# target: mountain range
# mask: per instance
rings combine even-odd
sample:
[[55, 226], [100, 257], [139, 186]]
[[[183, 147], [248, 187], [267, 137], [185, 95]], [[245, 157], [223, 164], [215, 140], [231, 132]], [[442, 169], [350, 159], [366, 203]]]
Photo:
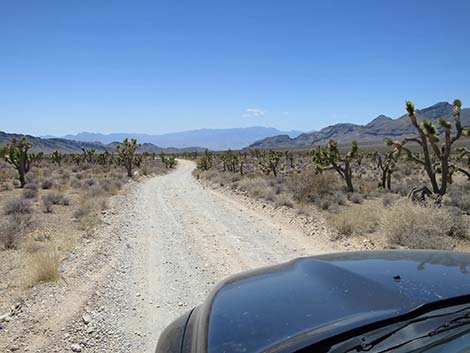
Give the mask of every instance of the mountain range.
[[[342, 145], [349, 144], [354, 140], [364, 144], [373, 145], [382, 145], [385, 138], [399, 139], [416, 135], [416, 131], [412, 125], [407, 114], [394, 119], [384, 115], [380, 115], [365, 125], [361, 125], [349, 123], [342, 123], [329, 126], [315, 132], [305, 133], [293, 138], [285, 134], [262, 139], [250, 145], [249, 148], [275, 149], [284, 148], [300, 148], [326, 144], [329, 139], [333, 139]], [[440, 102], [428, 107], [417, 111], [418, 120], [428, 119], [434, 122], [438, 126], [437, 121], [439, 117], [444, 117], [453, 123], [453, 106], [447, 102]], [[461, 118], [462, 126], [466, 127], [470, 127], [470, 108], [461, 109]]]
[[103, 144], [108, 144], [117, 141], [121, 141], [125, 138], [135, 138], [141, 143], [150, 143], [161, 147], [184, 148], [199, 146], [212, 150], [241, 149], [261, 139], [277, 135], [285, 135], [294, 138], [302, 133], [299, 131], [281, 131], [277, 129], [268, 127], [249, 127], [245, 128], [215, 129], [202, 129], [156, 135], [133, 133], [117, 133], [107, 134], [83, 132], [75, 135], [69, 135], [63, 136], [63, 139], [88, 142], [99, 142]]
[[[18, 139], [24, 136], [33, 143], [32, 152], [39, 152], [50, 153], [57, 150], [63, 153], [81, 153], [83, 148], [90, 149], [94, 149], [98, 152], [112, 152], [116, 150], [116, 146], [119, 142], [112, 142], [108, 144], [104, 144], [100, 142], [93, 142], [79, 141], [60, 138], [42, 138], [29, 135], [25, 135], [12, 133], [8, 133], [0, 131], [0, 147], [9, 143], [13, 137]], [[147, 152], [152, 153], [158, 153], [162, 152], [167, 153], [175, 153], [199, 151], [203, 151], [205, 149], [199, 147], [177, 148], [164, 148], [156, 146], [150, 143], [142, 143], [141, 147], [137, 151], [141, 153]]]

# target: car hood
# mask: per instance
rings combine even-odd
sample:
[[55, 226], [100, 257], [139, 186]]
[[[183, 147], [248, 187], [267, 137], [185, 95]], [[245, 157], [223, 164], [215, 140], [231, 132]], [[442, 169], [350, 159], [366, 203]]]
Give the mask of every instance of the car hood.
[[307, 342], [311, 344], [357, 327], [409, 313], [424, 305], [470, 294], [470, 255], [465, 253], [433, 251], [379, 251], [375, 252], [355, 252], [302, 258], [280, 265], [240, 274], [225, 280], [217, 286], [205, 303], [195, 310], [188, 321], [186, 352], [238, 352], [293, 351], [292, 347], [301, 348]]

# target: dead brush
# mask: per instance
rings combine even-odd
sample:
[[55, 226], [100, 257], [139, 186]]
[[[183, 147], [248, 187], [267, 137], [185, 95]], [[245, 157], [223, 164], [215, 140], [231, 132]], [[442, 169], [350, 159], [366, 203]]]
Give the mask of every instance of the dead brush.
[[59, 205], [68, 206], [70, 202], [68, 198], [62, 193], [58, 192], [50, 192], [42, 198], [43, 205], [43, 209], [45, 213], [51, 213], [53, 210], [53, 206], [55, 205]]
[[11, 200], [6, 203], [3, 209], [5, 215], [22, 214], [30, 214], [32, 213], [32, 209], [31, 204], [30, 202], [24, 199], [13, 199], [15, 200]]
[[61, 277], [59, 270], [60, 262], [60, 257], [56, 249], [52, 246], [47, 246], [30, 255], [27, 269], [28, 271], [28, 278], [27, 285], [30, 287], [42, 282], [54, 282], [60, 279]]
[[27, 230], [31, 225], [32, 221], [30, 220], [32, 219], [30, 214], [26, 214], [14, 213], [4, 218], [0, 225], [0, 243], [4, 249], [15, 249], [19, 240], [24, 236]]
[[328, 221], [338, 232], [340, 237], [343, 236], [360, 235], [364, 235], [375, 232], [378, 228], [381, 216], [377, 208], [371, 205], [357, 205], [355, 206], [351, 206], [342, 212], [329, 216]]
[[450, 249], [454, 246], [452, 237], [458, 232], [468, 233], [468, 229], [459, 229], [459, 225], [455, 223], [454, 218], [448, 209], [429, 203], [421, 204], [412, 202], [406, 199], [403, 199], [398, 201], [384, 212], [381, 218], [381, 230], [391, 246], [399, 246], [416, 249]]

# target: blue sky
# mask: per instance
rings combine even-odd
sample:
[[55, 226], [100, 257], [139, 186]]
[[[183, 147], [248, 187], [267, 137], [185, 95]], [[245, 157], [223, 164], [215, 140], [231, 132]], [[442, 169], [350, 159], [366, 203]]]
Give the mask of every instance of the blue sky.
[[430, 1], [402, 0], [384, 1], [245, 0], [184, 1], [40, 0], [0, 0], [0, 131], [61, 135], [80, 131], [161, 133], [199, 128], [218, 128], [262, 125], [286, 129], [313, 130], [338, 122], [365, 123], [381, 113], [394, 117], [402, 114], [404, 101], [411, 98], [419, 108], [441, 101], [460, 97], [466, 107], [470, 106], [470, 1]]

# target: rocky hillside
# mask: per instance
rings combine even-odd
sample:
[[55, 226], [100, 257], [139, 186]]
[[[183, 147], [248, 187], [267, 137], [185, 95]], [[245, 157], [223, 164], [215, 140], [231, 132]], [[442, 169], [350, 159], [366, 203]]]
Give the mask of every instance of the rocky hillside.
[[[32, 152], [39, 152], [50, 153], [57, 150], [63, 153], [81, 153], [83, 148], [91, 149], [92, 148], [99, 152], [109, 151], [110, 152], [115, 151], [117, 142], [114, 142], [109, 144], [105, 144], [98, 142], [87, 142], [57, 138], [41, 138], [29, 135], [16, 134], [12, 133], [8, 133], [0, 131], [0, 147], [9, 143], [12, 138], [19, 138], [26, 136], [33, 144]], [[203, 151], [204, 149], [196, 147], [185, 148], [181, 149], [175, 148], [162, 148], [149, 143], [143, 143], [138, 152], [142, 153], [146, 152], [151, 153], [158, 153], [162, 152], [169, 153], [174, 153], [198, 151]]]
[[[347, 123], [338, 124], [329, 126], [319, 131], [302, 134], [295, 138], [291, 138], [286, 135], [280, 135], [263, 139], [250, 145], [249, 148], [296, 148], [307, 147], [313, 145], [325, 144], [330, 139], [334, 139], [343, 144], [347, 144], [355, 140], [361, 143], [372, 144], [382, 144], [384, 139], [388, 137], [396, 139], [414, 135], [415, 131], [410, 122], [409, 118], [406, 114], [396, 119], [393, 119], [384, 115], [380, 115], [365, 125], [359, 125]], [[418, 118], [431, 120], [437, 124], [437, 119], [443, 116], [453, 122], [452, 105], [446, 102], [440, 102], [430, 107], [423, 109], [417, 111]], [[470, 126], [470, 108], [462, 109], [461, 117], [463, 126]]]

